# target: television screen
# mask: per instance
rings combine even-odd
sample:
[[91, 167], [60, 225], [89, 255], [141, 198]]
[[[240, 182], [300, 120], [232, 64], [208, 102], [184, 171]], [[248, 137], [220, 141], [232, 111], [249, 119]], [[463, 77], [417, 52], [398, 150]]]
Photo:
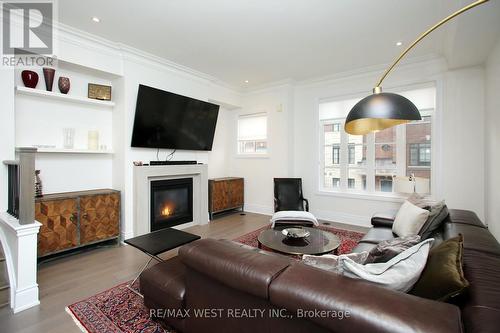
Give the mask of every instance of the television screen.
[[189, 150], [203, 150], [210, 151], [212, 148], [219, 108], [217, 105], [157, 89], [143, 85], [139, 85], [131, 147], [162, 148]]

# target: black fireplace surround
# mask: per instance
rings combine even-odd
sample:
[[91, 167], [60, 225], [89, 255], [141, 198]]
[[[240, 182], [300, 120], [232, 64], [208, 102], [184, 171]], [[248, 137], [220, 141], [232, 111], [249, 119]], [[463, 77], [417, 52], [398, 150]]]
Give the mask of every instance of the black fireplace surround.
[[193, 221], [193, 178], [183, 178], [181, 179], [172, 179], [153, 181], [151, 183], [151, 195], [150, 230], [155, 231]]

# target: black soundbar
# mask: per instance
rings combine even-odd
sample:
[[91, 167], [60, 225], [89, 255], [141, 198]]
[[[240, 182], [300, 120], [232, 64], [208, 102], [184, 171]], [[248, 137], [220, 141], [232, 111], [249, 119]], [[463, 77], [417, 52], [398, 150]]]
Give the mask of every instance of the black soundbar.
[[187, 160], [189, 161], [150, 161], [150, 165], [152, 166], [165, 165], [187, 165], [197, 164], [197, 161]]

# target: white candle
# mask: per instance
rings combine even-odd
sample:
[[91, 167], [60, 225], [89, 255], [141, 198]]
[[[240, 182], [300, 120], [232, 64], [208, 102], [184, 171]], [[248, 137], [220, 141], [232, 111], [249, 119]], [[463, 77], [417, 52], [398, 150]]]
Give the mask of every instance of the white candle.
[[98, 150], [99, 144], [99, 131], [95, 130], [92, 130], [88, 132], [88, 149], [91, 150]]

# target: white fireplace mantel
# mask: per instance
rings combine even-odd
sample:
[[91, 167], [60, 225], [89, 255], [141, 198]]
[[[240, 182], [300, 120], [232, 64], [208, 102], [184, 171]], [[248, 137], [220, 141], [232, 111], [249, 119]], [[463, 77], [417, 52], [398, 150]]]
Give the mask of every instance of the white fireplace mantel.
[[208, 166], [205, 164], [192, 164], [188, 165], [174, 165], [152, 166], [134, 166], [134, 236], [146, 234], [150, 232], [150, 208], [151, 202], [150, 194], [152, 181], [170, 179], [189, 178], [193, 178], [193, 222], [176, 226], [176, 228], [183, 228], [195, 225], [207, 224], [209, 219], [208, 216]]

